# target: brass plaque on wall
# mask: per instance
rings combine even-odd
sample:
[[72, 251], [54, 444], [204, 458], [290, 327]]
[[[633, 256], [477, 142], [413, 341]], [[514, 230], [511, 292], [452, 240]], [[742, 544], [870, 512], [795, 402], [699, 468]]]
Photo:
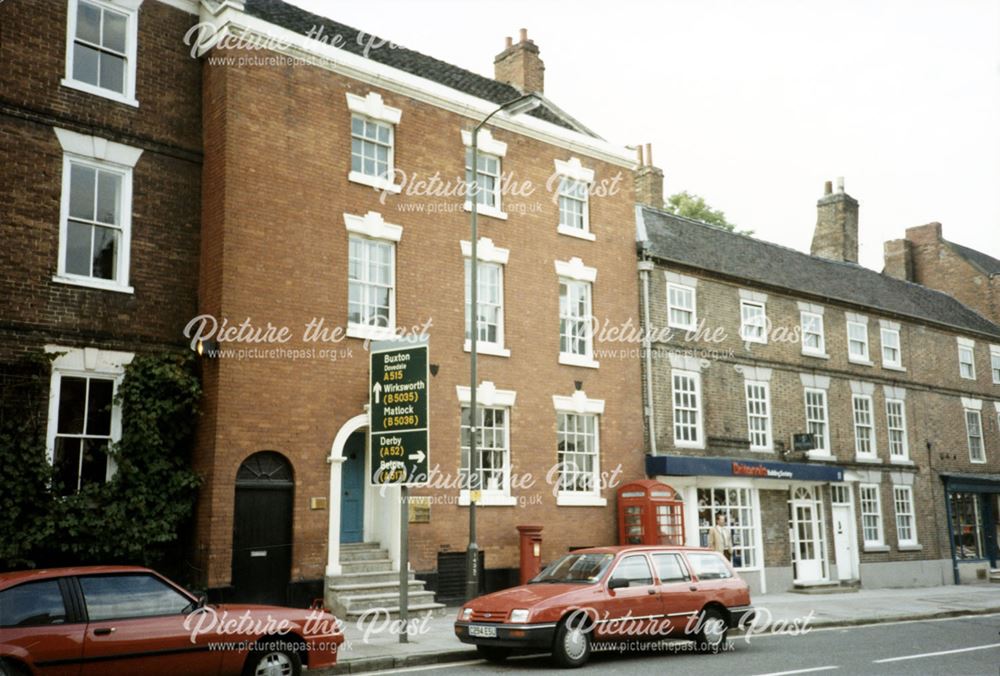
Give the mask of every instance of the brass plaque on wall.
[[431, 512], [431, 500], [429, 496], [410, 496], [408, 499], [408, 519], [410, 523], [429, 523]]

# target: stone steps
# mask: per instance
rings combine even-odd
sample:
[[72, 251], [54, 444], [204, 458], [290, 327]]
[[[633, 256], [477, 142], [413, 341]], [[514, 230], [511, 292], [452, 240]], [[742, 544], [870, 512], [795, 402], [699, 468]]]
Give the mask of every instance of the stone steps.
[[392, 562], [387, 556], [383, 559], [356, 561], [341, 561], [342, 574], [346, 575], [348, 574], [372, 572], [392, 572]]
[[[326, 578], [325, 604], [338, 617], [348, 622], [366, 616], [373, 618], [384, 618], [387, 613], [393, 620], [399, 617], [399, 572], [392, 569], [392, 562], [387, 551], [377, 543], [350, 543], [341, 545], [340, 558], [342, 574]], [[411, 618], [423, 617], [427, 614], [444, 615], [447, 607], [434, 601], [434, 592], [425, 590], [425, 581], [416, 579], [412, 570], [408, 576], [408, 611]]]

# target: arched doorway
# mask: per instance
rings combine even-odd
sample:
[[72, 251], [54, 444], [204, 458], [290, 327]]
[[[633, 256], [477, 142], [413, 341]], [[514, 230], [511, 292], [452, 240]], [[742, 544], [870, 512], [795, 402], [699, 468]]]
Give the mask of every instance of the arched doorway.
[[290, 579], [292, 539], [292, 513], [294, 490], [292, 466], [284, 456], [274, 451], [260, 451], [248, 457], [240, 466], [236, 479], [232, 565], [232, 583], [237, 601], [250, 603], [285, 604], [288, 583]]
[[364, 536], [364, 508], [366, 484], [365, 479], [365, 462], [366, 440], [364, 431], [357, 431], [349, 436], [343, 450], [344, 460], [342, 467], [341, 508], [340, 543], [361, 543]]

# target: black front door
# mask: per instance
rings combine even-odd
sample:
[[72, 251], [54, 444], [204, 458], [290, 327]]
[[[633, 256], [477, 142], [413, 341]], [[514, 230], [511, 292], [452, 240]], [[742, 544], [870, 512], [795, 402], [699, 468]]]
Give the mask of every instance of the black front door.
[[234, 521], [232, 576], [235, 600], [247, 603], [284, 604], [291, 570], [293, 485], [290, 466], [282, 455], [272, 452], [262, 452], [253, 455], [244, 462], [237, 476]]

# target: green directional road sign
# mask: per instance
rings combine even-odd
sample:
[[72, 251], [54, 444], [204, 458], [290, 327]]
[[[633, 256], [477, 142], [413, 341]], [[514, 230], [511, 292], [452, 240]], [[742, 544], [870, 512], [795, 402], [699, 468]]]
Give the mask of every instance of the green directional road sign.
[[386, 341], [373, 343], [371, 352], [369, 394], [370, 409], [369, 444], [372, 473], [368, 481], [374, 485], [392, 485], [425, 486], [428, 482], [429, 452], [429, 405], [428, 346], [427, 342]]

